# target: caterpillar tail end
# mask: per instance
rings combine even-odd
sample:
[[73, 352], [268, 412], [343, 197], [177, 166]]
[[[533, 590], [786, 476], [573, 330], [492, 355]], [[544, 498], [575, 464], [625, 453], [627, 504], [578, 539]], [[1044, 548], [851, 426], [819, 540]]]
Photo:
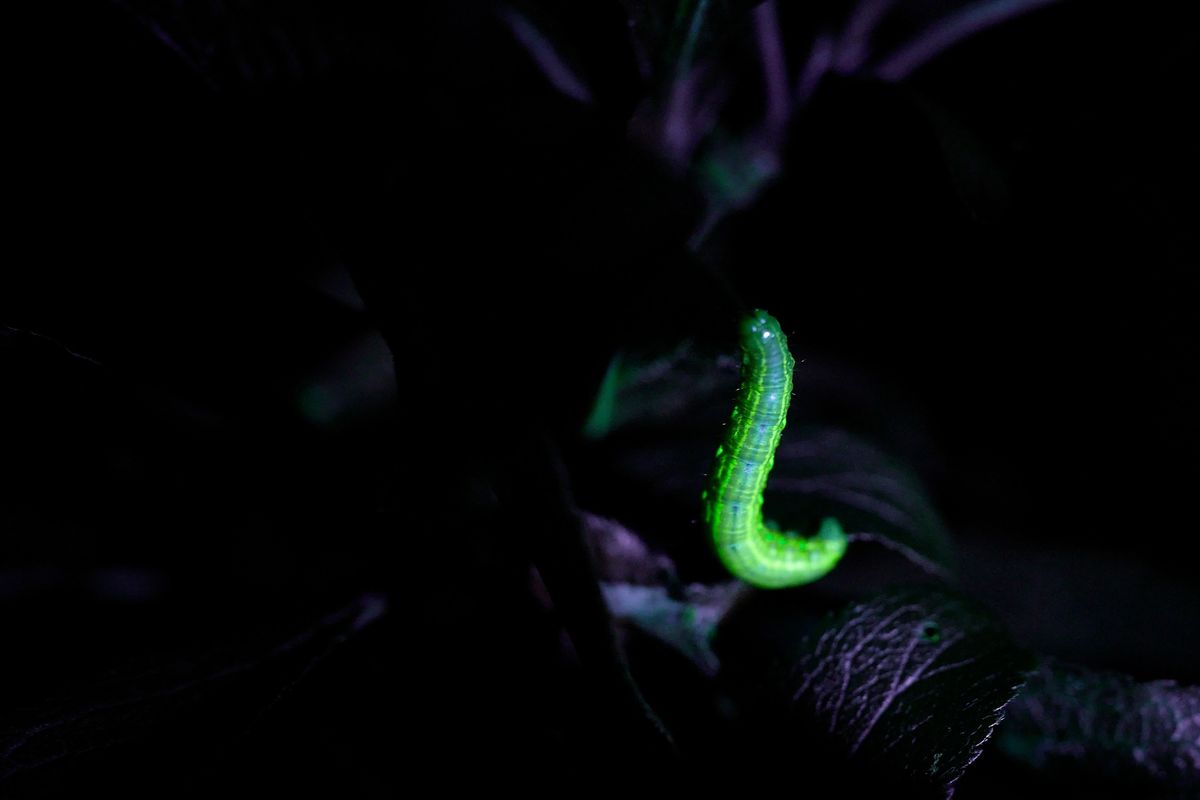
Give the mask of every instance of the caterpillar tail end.
[[832, 517], [825, 517], [815, 535], [809, 537], [799, 536], [794, 533], [780, 534], [764, 528], [757, 536], [718, 545], [717, 550], [721, 561], [734, 576], [758, 588], [765, 589], [777, 589], [790, 588], [811, 583], [822, 578], [835, 568], [845, 553], [848, 545], [848, 538], [838, 520]]

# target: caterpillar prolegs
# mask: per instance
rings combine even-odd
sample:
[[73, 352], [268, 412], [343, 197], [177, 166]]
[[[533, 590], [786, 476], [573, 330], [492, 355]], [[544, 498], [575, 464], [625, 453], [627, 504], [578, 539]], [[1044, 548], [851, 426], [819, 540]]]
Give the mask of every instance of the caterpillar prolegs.
[[710, 529], [718, 557], [735, 576], [761, 588], [782, 588], [812, 582], [827, 574], [845, 553], [847, 538], [836, 518], [825, 518], [814, 536], [806, 537], [792, 531], [782, 531], [762, 516], [763, 494], [785, 424], [793, 386], [794, 361], [777, 319], [759, 309], [743, 320], [741, 327], [742, 368], [738, 396], [723, 443], [718, 447], [708, 486], [704, 492], [705, 520]]

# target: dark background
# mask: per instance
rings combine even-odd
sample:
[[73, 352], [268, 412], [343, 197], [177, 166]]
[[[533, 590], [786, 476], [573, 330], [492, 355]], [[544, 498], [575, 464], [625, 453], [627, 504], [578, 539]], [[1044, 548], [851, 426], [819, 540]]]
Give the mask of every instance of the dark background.
[[[851, 364], [904, 400], [878, 410], [915, 443], [906, 453], [922, 473], [960, 546], [963, 588], [993, 608], [1024, 643], [1089, 665], [1200, 682], [1200, 605], [1192, 555], [1200, 317], [1196, 316], [1197, 33], [1170, 3], [1061, 3], [972, 37], [899, 85], [833, 77], [792, 122], [782, 174], [753, 205], [728, 216], [699, 256], [685, 246], [703, 208], [702, 197], [628, 139], [622, 126], [644, 89], [621, 44], [621, 20], [584, 5], [561, 31], [586, 65], [598, 103], [586, 108], [556, 94], [485, 3], [424, 3], [383, 13], [367, 4], [22, 4], [8, 14], [4, 266], [0, 267], [0, 733], [12, 740], [50, 720], [66, 731], [5, 762], [6, 778], [32, 794], [66, 790], [94, 779], [195, 797], [235, 783], [270, 790], [383, 797], [444, 757], [514, 775], [546, 762], [583, 766], [645, 752], [578, 665], [560, 663], [559, 620], [529, 589], [529, 560], [556, 558], [494, 505], [540, 480], [523, 455], [553, 441], [570, 462], [577, 432], [611, 353], [688, 337], [730, 345], [737, 312], [761, 305], [785, 322], [795, 349], [816, 362]], [[336, 610], [387, 599], [377, 623], [338, 629], [319, 621]], [[788, 46], [801, 53], [815, 20], [791, 19]], [[196, 690], [204, 693], [183, 710], [154, 704]], [[110, 714], [112, 689], [131, 713]]]

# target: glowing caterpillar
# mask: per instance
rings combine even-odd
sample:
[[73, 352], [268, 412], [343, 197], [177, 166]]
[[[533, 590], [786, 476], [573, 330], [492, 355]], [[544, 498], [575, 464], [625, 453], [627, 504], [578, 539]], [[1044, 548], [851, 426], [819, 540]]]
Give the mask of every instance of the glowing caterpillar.
[[782, 588], [815, 581], [833, 568], [846, 550], [847, 538], [836, 518], [825, 518], [813, 538], [782, 531], [762, 517], [763, 494], [785, 424], [793, 386], [792, 374], [795, 364], [778, 321], [760, 309], [744, 319], [741, 326], [742, 367], [739, 394], [723, 444], [718, 449], [708, 488], [704, 491], [705, 515], [719, 558], [735, 576], [761, 588]]

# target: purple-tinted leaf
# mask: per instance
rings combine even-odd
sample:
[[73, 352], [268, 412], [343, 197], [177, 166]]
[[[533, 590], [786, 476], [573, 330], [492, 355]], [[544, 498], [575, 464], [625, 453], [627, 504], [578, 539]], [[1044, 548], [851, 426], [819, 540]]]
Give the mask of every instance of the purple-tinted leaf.
[[654, 552], [635, 534], [616, 521], [590, 514], [583, 514], [584, 531], [600, 580], [607, 583], [643, 586], [664, 586], [678, 582], [675, 566], [671, 559], [663, 554]]
[[1200, 792], [1200, 687], [1185, 687], [1167, 679], [1142, 683], [1119, 673], [1099, 672], [1047, 659], [1032, 676], [1021, 696], [1013, 703], [996, 739], [1004, 754], [1043, 772], [1046, 779], [1129, 797], [1196, 797]]
[[653, 551], [635, 534], [614, 521], [585, 514], [585, 530], [601, 582], [601, 588], [610, 611], [616, 619], [630, 624], [678, 651], [709, 676], [715, 675], [720, 666], [711, 646], [717, 627], [745, 587], [735, 580], [712, 585], [695, 583], [684, 586], [679, 581], [674, 563], [665, 555]]
[[985, 613], [946, 593], [905, 591], [885, 594], [850, 606], [809, 642], [808, 651], [797, 666], [794, 700], [800, 726], [831, 749], [870, 773], [876, 783], [909, 786], [924, 794], [949, 796], [965, 769], [975, 761], [1025, 679], [1032, 662]]
[[1039, 8], [1053, 4], [1057, 0], [976, 0], [976, 2], [962, 2], [927, 4], [916, 3], [898, 4], [897, 27], [909, 26], [910, 30], [904, 41], [874, 65], [870, 72], [883, 79], [894, 81], [905, 79], [915, 71], [947, 50], [972, 36]]
[[589, 104], [593, 102], [592, 92], [575, 70], [566, 61], [555, 46], [535, 24], [517, 10], [506, 8], [501, 11], [503, 18], [509, 26], [514, 37], [528, 53], [553, 87], [564, 95], [580, 103]]

